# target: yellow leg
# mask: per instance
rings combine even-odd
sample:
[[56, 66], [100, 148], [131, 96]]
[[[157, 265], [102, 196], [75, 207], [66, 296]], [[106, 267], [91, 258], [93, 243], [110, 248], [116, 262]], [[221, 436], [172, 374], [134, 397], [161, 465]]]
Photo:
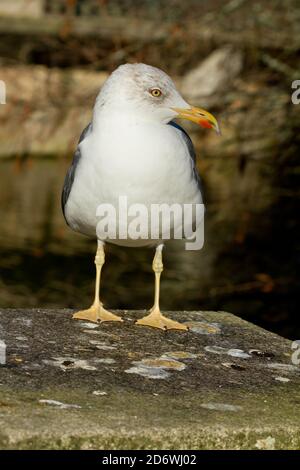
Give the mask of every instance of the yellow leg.
[[137, 326], [138, 325], [148, 326], [165, 330], [171, 329], [184, 330], [188, 330], [187, 326], [178, 322], [172, 320], [162, 315], [160, 309], [159, 305], [160, 285], [160, 277], [163, 270], [162, 251], [163, 245], [157, 245], [156, 252], [153, 261], [152, 267], [155, 274], [155, 289], [154, 304], [148, 315], [141, 319], [136, 322]]
[[89, 309], [83, 310], [78, 312], [73, 315], [73, 319], [87, 320], [95, 323], [107, 321], [123, 321], [120, 317], [115, 315], [104, 308], [100, 299], [100, 288], [101, 272], [103, 265], [105, 261], [104, 244], [98, 240], [98, 246], [95, 258], [96, 272], [95, 293], [95, 297], [94, 301], [92, 305]]

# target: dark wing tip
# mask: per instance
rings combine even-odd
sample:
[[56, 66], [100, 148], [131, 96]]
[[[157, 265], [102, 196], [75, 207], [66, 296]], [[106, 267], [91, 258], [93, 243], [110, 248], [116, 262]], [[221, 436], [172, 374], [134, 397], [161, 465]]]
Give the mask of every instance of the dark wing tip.
[[76, 170], [79, 162], [81, 158], [81, 153], [79, 145], [92, 130], [92, 123], [89, 123], [87, 127], [83, 131], [80, 136], [77, 148], [76, 148], [71, 165], [68, 170], [65, 178], [61, 198], [61, 205], [63, 214], [65, 219], [67, 223], [65, 212], [65, 207], [69, 197], [74, 181]]
[[191, 159], [192, 160], [194, 165], [193, 168], [194, 177], [197, 183], [200, 192], [203, 197], [203, 191], [201, 179], [198, 173], [196, 166], [196, 154], [194, 146], [192, 141], [189, 135], [184, 128], [183, 129], [180, 125], [173, 121], [170, 121], [168, 124], [180, 131], [181, 131], [190, 155]]

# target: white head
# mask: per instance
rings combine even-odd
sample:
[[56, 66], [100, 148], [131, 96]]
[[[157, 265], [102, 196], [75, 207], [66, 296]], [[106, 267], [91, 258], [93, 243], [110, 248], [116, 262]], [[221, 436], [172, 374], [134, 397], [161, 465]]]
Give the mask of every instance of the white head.
[[205, 127], [213, 127], [218, 131], [218, 126], [214, 117], [207, 112], [199, 108], [192, 107], [185, 101], [177, 90], [175, 85], [171, 78], [163, 71], [155, 67], [140, 63], [134, 64], [127, 64], [119, 66], [108, 78], [102, 88], [97, 98], [94, 113], [95, 118], [98, 113], [105, 113], [112, 110], [118, 113], [135, 114], [135, 115], [148, 120], [154, 120], [163, 123], [167, 123], [173, 119], [180, 117], [191, 120]]

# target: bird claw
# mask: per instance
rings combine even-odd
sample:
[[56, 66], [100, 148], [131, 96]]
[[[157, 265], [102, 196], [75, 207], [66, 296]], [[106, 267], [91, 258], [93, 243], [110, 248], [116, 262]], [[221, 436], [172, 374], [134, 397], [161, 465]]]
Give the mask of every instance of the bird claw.
[[116, 321], [123, 322], [122, 318], [112, 313], [105, 309], [104, 308], [101, 304], [97, 305], [93, 305], [88, 309], [80, 311], [74, 314], [73, 314], [72, 318], [74, 319], [85, 320], [95, 323], [101, 323], [107, 321]]
[[164, 330], [171, 330], [171, 329], [187, 331], [188, 327], [185, 325], [176, 321], [170, 319], [166, 317], [161, 314], [160, 310], [154, 309], [156, 310], [151, 310], [149, 314], [141, 319], [137, 320], [136, 323], [138, 325], [147, 326]]

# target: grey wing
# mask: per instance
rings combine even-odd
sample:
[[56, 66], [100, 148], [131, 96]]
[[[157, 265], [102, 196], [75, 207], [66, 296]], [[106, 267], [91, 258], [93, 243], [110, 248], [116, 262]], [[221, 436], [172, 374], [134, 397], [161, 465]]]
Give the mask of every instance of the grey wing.
[[183, 129], [180, 125], [173, 121], [170, 121], [168, 124], [182, 132], [182, 136], [186, 144], [191, 158], [193, 163], [193, 172], [195, 180], [197, 183], [200, 192], [203, 198], [203, 192], [202, 183], [198, 172], [196, 166], [196, 154], [193, 143], [187, 132]]
[[85, 138], [85, 137], [91, 133], [92, 129], [92, 123], [89, 123], [87, 127], [83, 131], [80, 136], [77, 148], [75, 152], [71, 166], [69, 168], [65, 178], [61, 198], [61, 205], [63, 214], [66, 221], [68, 223], [66, 218], [65, 211], [65, 207], [69, 197], [75, 177], [76, 169], [81, 158], [81, 153], [79, 145]]

